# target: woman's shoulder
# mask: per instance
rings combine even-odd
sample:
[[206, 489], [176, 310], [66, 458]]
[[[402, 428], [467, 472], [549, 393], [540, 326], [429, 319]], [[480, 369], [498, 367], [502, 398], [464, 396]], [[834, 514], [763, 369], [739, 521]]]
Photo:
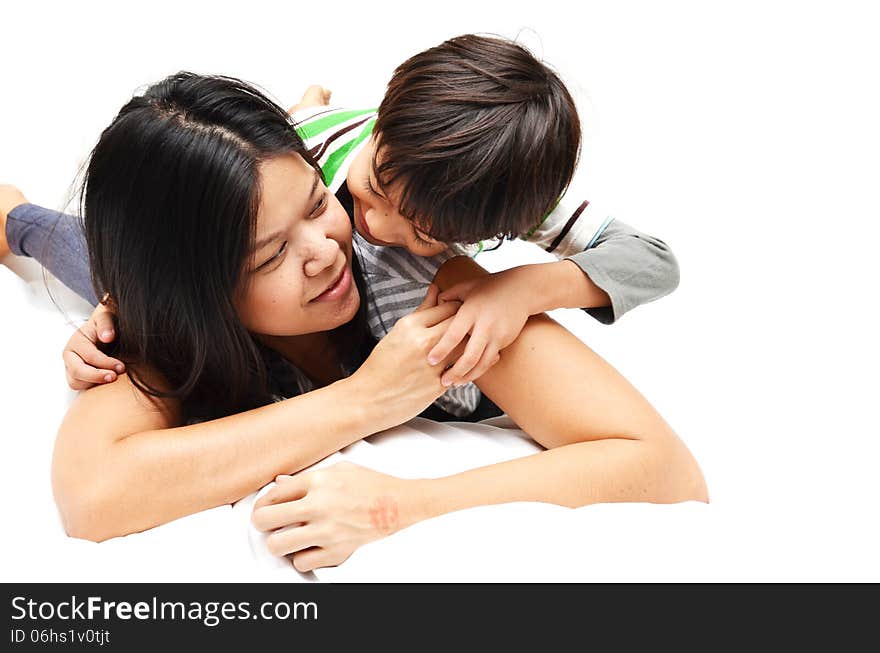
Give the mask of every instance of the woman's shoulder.
[[143, 390], [144, 385], [163, 391], [167, 389], [165, 382], [157, 372], [139, 365], [136, 373], [137, 379], [133, 379], [130, 372], [119, 375], [116, 381], [94, 387], [79, 394], [71, 405], [63, 421], [59, 436], [67, 432], [75, 433], [79, 437], [89, 437], [114, 441], [122, 439], [135, 433], [182, 426], [183, 420], [180, 402], [172, 398], [154, 397]]

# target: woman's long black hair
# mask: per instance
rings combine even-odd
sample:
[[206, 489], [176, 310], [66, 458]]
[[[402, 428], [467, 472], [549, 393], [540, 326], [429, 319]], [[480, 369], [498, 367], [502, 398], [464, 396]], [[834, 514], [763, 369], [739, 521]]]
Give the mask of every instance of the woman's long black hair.
[[[107, 290], [116, 306], [118, 354], [128, 365], [132, 382], [147, 395], [180, 399], [185, 419], [213, 418], [264, 405], [289, 388], [279, 388], [268, 371], [274, 353], [261, 346], [240, 322], [233, 301], [249, 259], [260, 199], [259, 164], [278, 155], [297, 154], [320, 172], [284, 110], [252, 86], [238, 79], [181, 72], [162, 80], [128, 102], [102, 134], [91, 155], [82, 189], [82, 210], [94, 286], [99, 298]], [[344, 366], [354, 367], [366, 357], [373, 343], [366, 328], [364, 300], [355, 319], [330, 334]], [[353, 272], [361, 297], [365, 297], [363, 276], [353, 256]], [[138, 364], [145, 364], [163, 376], [160, 383], [139, 371]]]

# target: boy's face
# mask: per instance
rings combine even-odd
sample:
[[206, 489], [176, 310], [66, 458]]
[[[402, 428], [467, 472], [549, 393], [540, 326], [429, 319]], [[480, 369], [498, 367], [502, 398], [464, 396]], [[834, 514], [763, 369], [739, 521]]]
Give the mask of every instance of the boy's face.
[[[383, 191], [379, 189], [373, 170], [374, 160], [381, 152], [377, 153], [375, 133], [357, 156], [348, 170], [347, 185], [354, 202], [354, 224], [358, 233], [369, 242], [375, 245], [397, 247], [403, 247], [415, 255], [429, 257], [438, 254], [446, 249], [447, 244], [434, 240], [416, 228], [414, 224], [401, 215], [398, 208], [399, 193], [392, 187]], [[375, 161], [376, 166], [380, 163], [380, 159]]]

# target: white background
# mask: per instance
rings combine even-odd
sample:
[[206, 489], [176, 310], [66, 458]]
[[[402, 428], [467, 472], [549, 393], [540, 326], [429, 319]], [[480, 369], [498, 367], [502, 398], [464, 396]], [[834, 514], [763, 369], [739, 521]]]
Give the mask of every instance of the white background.
[[[264, 87], [285, 107], [295, 102], [306, 85], [319, 82], [334, 91], [334, 103], [357, 107], [377, 105], [393, 67], [418, 51], [464, 32], [490, 32], [520, 39], [563, 74], [579, 98], [586, 136], [582, 162], [590, 176], [590, 197], [612, 208], [616, 216], [668, 242], [679, 257], [683, 280], [674, 295], [635, 311], [613, 327], [600, 326], [573, 312], [560, 317], [639, 387], [686, 441], [704, 469], [713, 503], [754, 515], [754, 552], [796, 529], [786, 570], [758, 569], [753, 579], [879, 580], [876, 465], [880, 459], [877, 396], [876, 250], [880, 215], [880, 24], [871, 3], [841, 2], [532, 2], [344, 3], [308, 2], [5, 3], [0, 14], [0, 182], [19, 185], [31, 201], [60, 209], [78, 167], [104, 127], [137, 88], [181, 69], [238, 76]], [[29, 415], [52, 410], [31, 374], [23, 385], [20, 372], [31, 360], [7, 337], [1, 348], [3, 413], [0, 422], [3, 438], [45, 438], [51, 450], [52, 432], [36, 431]], [[60, 363], [40, 371], [58, 385]], [[35, 481], [48, 484], [47, 458]]]

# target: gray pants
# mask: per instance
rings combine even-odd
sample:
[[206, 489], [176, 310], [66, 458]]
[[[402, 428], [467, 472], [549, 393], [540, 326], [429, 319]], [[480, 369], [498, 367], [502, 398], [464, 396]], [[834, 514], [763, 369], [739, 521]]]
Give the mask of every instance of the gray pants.
[[34, 258], [65, 285], [95, 306], [98, 301], [91, 279], [87, 247], [80, 218], [31, 204], [22, 204], [9, 212], [6, 227], [6, 238], [13, 254]]

